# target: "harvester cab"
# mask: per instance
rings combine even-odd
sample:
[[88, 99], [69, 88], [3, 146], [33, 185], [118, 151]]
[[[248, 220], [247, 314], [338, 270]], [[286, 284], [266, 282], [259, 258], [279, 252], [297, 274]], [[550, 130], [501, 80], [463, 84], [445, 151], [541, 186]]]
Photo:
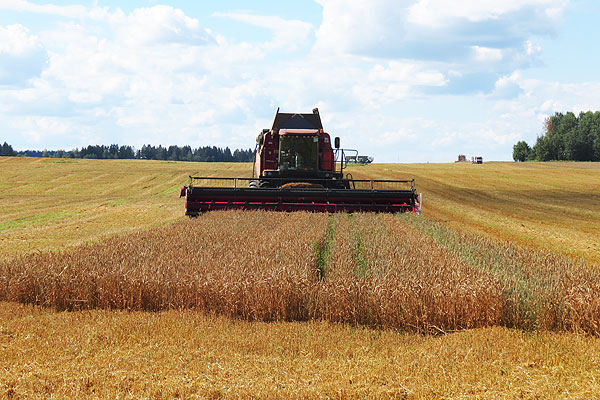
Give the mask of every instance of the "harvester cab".
[[324, 131], [318, 109], [314, 108], [312, 113], [282, 113], [277, 109], [271, 129], [262, 129], [257, 138], [252, 178], [240, 178], [190, 177], [190, 184], [182, 187], [181, 194], [186, 200], [186, 215], [195, 216], [204, 211], [230, 209], [260, 209], [282, 211], [304, 210], [330, 212], [343, 211], [420, 212], [420, 201], [415, 189], [414, 180], [356, 180], [349, 174], [343, 175], [346, 164], [345, 150], [340, 147], [340, 137], [335, 137], [332, 144], [330, 135]]
[[[344, 179], [343, 170], [345, 165], [343, 156], [344, 150], [340, 148], [340, 139], [336, 136], [333, 149], [330, 135], [324, 131], [317, 107], [311, 114], [303, 114], [281, 113], [277, 110], [271, 129], [263, 129], [258, 135], [254, 162], [252, 187], [280, 187], [290, 184], [310, 183], [305, 180], [317, 180], [319, 185], [328, 188], [349, 189], [349, 181]], [[339, 163], [339, 170], [335, 169]]]

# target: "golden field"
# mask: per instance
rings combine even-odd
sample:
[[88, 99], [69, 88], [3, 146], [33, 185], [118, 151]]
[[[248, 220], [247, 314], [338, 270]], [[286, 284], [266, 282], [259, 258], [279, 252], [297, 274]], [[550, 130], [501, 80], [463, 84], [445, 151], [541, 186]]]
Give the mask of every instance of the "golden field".
[[489, 162], [481, 165], [465, 163], [434, 164], [376, 165], [365, 167], [355, 167], [351, 171], [355, 178], [384, 179], [400, 179], [404, 177], [414, 177], [419, 191], [423, 192], [424, 214], [453, 228], [489, 236], [523, 246], [548, 249], [560, 253], [600, 262], [600, 242], [598, 232], [600, 225], [600, 163], [582, 162], [515, 163], [507, 162]]
[[150, 311], [187, 308], [254, 321], [292, 321], [325, 320], [368, 326], [421, 332], [450, 331], [501, 324], [501, 315], [511, 313], [506, 307], [510, 299], [503, 297], [501, 281], [492, 274], [477, 270], [436, 244], [434, 240], [391, 215], [327, 215], [302, 212], [294, 213], [228, 211], [207, 213], [196, 220], [181, 222], [147, 232], [117, 237], [58, 254], [41, 253], [0, 265], [0, 300], [48, 306], [63, 310], [94, 309], [99, 308]]
[[600, 167], [591, 163], [525, 163], [374, 165], [349, 169], [356, 178], [391, 179], [415, 178], [424, 196], [423, 216], [406, 215], [215, 212], [187, 221], [177, 194], [188, 175], [247, 176], [248, 164], [209, 164], [103, 160], [69, 160], [0, 158], [0, 237], [2, 245], [0, 275], [0, 350], [5, 355], [0, 376], [0, 396], [57, 397], [188, 397], [405, 398], [587, 398], [597, 390], [600, 307], [598, 278], [600, 201]]
[[[183, 203], [176, 200], [181, 184], [187, 184], [189, 175], [247, 177], [251, 172], [251, 165], [242, 163], [196, 163], [134, 160], [95, 160], [22, 158], [0, 157], [0, 230], [3, 243], [0, 257], [77, 245], [116, 234], [145, 229], [182, 219]], [[589, 260], [600, 261], [600, 244], [596, 239], [600, 221], [600, 164], [568, 162], [546, 163], [506, 163], [490, 162], [482, 165], [460, 163], [438, 164], [374, 164], [366, 166], [351, 166], [348, 170], [356, 179], [416, 179], [417, 189], [424, 194], [424, 215], [454, 228], [506, 240], [523, 245], [549, 249], [561, 253], [584, 257]]]
[[102, 310], [56, 313], [48, 309], [5, 303], [0, 308], [0, 398], [150, 398], [155, 399], [192, 398], [293, 398], [462, 399], [593, 399], [600, 390], [600, 340], [580, 335], [541, 332], [533, 333], [498, 327], [469, 330], [438, 337], [356, 328], [347, 325], [325, 322], [270, 323], [248, 322], [190, 311], [169, 311], [158, 313], [111, 311]]

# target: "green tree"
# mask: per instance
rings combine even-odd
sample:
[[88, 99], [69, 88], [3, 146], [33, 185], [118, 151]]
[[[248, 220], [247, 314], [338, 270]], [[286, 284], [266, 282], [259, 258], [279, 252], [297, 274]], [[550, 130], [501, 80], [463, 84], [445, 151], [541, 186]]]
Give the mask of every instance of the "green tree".
[[156, 150], [155, 157], [155, 159], [162, 160], [166, 160], [167, 158], [167, 150], [160, 145], [159, 146]]
[[539, 136], [537, 139], [535, 144], [532, 149], [533, 156], [532, 158], [537, 161], [546, 161], [555, 160], [555, 153], [549, 138], [546, 136]]
[[2, 146], [0, 148], [0, 156], [15, 156], [16, 154], [11, 145], [10, 145], [6, 142], [4, 142]]
[[518, 142], [513, 147], [513, 157], [514, 161], [516, 161], [523, 162], [527, 160], [531, 151], [531, 149], [528, 144], [524, 141], [520, 141]]
[[584, 161], [595, 161], [595, 154], [594, 143], [600, 129], [598, 122], [600, 122], [600, 113], [588, 111], [584, 113], [580, 113], [578, 119], [577, 129], [573, 135], [571, 143], [569, 143], [567, 147], [571, 154], [570, 159]]
[[171, 161], [176, 161], [180, 160], [180, 151], [179, 147], [175, 145], [170, 145], [167, 151], [167, 159]]

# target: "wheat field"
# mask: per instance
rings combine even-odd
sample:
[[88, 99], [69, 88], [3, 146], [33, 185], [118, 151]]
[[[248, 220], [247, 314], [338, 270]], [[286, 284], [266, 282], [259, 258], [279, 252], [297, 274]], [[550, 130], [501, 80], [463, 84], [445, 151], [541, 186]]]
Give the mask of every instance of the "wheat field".
[[119, 236], [59, 253], [39, 253], [0, 263], [0, 301], [9, 301], [53, 307], [58, 310], [106, 309], [136, 311], [160, 311], [174, 309], [191, 309], [252, 321], [293, 321], [324, 320], [372, 327], [434, 334], [497, 325], [521, 329], [562, 330], [600, 335], [600, 279], [597, 266], [539, 250], [535, 251], [459, 233], [421, 217], [368, 214], [334, 214], [223, 211], [208, 213], [198, 218], [143, 232]]
[[[206, 176], [246, 177], [251, 175], [251, 165], [243, 163], [197, 163], [133, 160], [85, 160], [0, 157], [0, 232], [3, 245], [0, 249], [0, 258], [11, 258], [15, 255], [46, 250], [58, 250], [141, 229], [150, 229], [182, 219], [182, 202], [177, 200], [180, 186], [187, 183], [189, 175]], [[424, 205], [423, 214], [452, 228], [507, 241], [525, 247], [546, 249], [558, 253], [600, 262], [600, 241], [597, 233], [600, 228], [600, 165], [596, 163], [557, 162], [553, 163], [505, 163], [491, 162], [480, 165], [459, 163], [441, 164], [373, 164], [365, 166], [352, 166], [346, 170], [358, 179], [416, 179], [417, 190], [423, 193]]]
[[600, 391], [598, 246], [600, 167], [591, 163], [489, 163], [482, 166], [441, 164], [355, 166], [350, 170], [356, 178], [401, 179], [414, 176], [425, 200], [424, 215], [332, 214], [248, 212], [211, 212], [191, 221], [183, 217], [183, 205], [176, 194], [188, 175], [245, 176], [249, 165], [177, 163], [109, 160], [48, 160], [0, 157], [0, 397], [139, 398], [589, 398]]
[[[303, 212], [293, 213], [227, 211], [208, 213], [194, 220], [186, 221], [147, 232], [126, 235], [61, 253], [42, 253], [5, 263], [0, 268], [0, 300], [50, 306], [60, 310], [92, 309], [96, 308], [153, 311], [190, 308], [251, 321], [293, 321], [324, 320], [376, 327], [428, 332], [432, 329], [451, 331], [499, 324], [503, 309], [500, 283], [492, 274], [474, 269], [415, 229], [390, 215], [357, 214], [352, 220], [343, 214], [331, 216]], [[255, 240], [266, 232], [270, 234], [262, 240]], [[325, 258], [319, 270], [318, 258]]]
[[0, 307], [0, 398], [142, 398], [163, 399], [186, 398], [217, 399], [221, 398], [312, 399], [452, 399], [476, 398], [493, 399], [592, 399], [600, 390], [600, 340], [581, 335], [541, 332], [535, 334], [499, 327], [468, 330], [441, 336], [399, 333], [392, 330], [361, 329], [342, 324], [323, 322], [249, 322], [190, 311], [167, 311], [159, 313], [112, 311], [103, 310], [57, 313], [47, 308], [24, 306], [17, 303], [2, 303]]

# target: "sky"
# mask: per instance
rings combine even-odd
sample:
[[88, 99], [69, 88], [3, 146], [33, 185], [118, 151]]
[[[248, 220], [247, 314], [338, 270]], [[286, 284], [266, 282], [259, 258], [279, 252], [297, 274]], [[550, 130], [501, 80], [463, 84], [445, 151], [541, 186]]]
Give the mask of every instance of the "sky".
[[252, 149], [259, 130], [270, 127], [277, 107], [283, 112], [309, 112], [318, 106], [326, 132], [341, 138], [342, 146], [374, 157], [376, 162], [453, 162], [459, 154], [483, 156], [484, 160], [512, 160], [512, 146], [522, 139], [532, 145], [543, 132], [543, 120], [556, 112], [600, 110], [600, 52], [596, 51], [600, 30], [600, 2], [592, 0], [490, 0], [468, 1], [419, 0], [175, 1], [62, 1], [0, 0], [0, 143], [7, 141], [16, 150], [35, 149], [68, 150], [92, 144], [209, 146]]

